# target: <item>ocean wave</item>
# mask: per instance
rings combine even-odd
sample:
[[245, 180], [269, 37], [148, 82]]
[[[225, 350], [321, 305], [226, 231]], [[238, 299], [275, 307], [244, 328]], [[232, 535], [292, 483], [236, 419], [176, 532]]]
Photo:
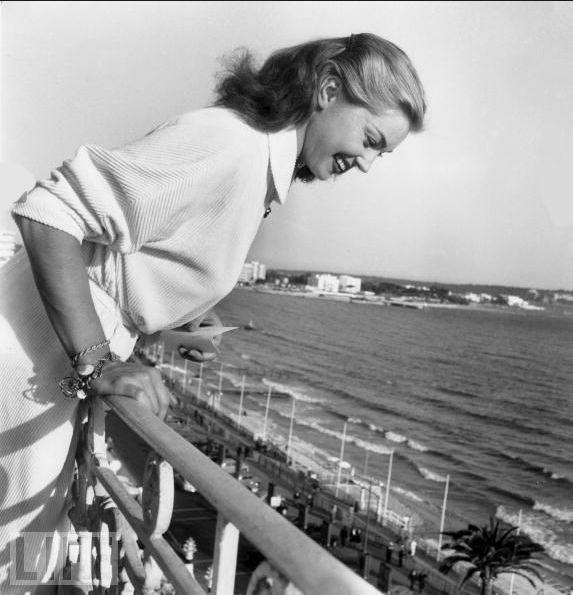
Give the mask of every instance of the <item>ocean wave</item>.
[[402, 443], [407, 441], [407, 437], [403, 435], [396, 432], [390, 431], [386, 431], [385, 434], [386, 439], [390, 441], [398, 443]]
[[[365, 421], [357, 417], [350, 417], [346, 420], [351, 424], [359, 425], [367, 428], [372, 432], [382, 435], [389, 441], [397, 443], [406, 443], [410, 449], [420, 452], [426, 452], [430, 449], [424, 445], [397, 432], [391, 431], [386, 431], [382, 428], [370, 422]], [[390, 452], [390, 449], [386, 447], [380, 447], [380, 445], [365, 440], [353, 439], [356, 444], [368, 450], [376, 452], [386, 453]]]
[[496, 511], [496, 517], [503, 521], [515, 526], [519, 526], [520, 532], [524, 533], [537, 543], [543, 546], [547, 555], [555, 561], [566, 564], [573, 564], [573, 550], [570, 543], [564, 543], [556, 531], [549, 527], [542, 517], [536, 514], [526, 512], [522, 514], [520, 523], [519, 517], [519, 513], [513, 512], [503, 506], [499, 506]]
[[573, 509], [569, 509], [560, 507], [553, 506], [542, 502], [536, 502], [533, 507], [534, 510], [542, 511], [548, 515], [559, 521], [564, 521], [569, 523], [573, 523]]
[[407, 439], [407, 445], [412, 449], [421, 452], [426, 452], [430, 449], [427, 447], [420, 443], [411, 439]]
[[297, 422], [298, 424], [310, 427], [315, 430], [323, 434], [336, 438], [340, 443], [344, 437], [347, 442], [351, 441], [352, 437], [347, 434], [345, 437], [342, 431], [332, 430], [323, 426], [315, 420], [302, 419], [298, 419]]
[[[386, 432], [381, 428], [358, 417], [346, 417], [331, 409], [331, 414], [346, 420], [350, 424], [360, 425], [384, 437], [391, 442], [400, 443], [405, 443], [414, 450], [424, 452], [428, 450], [425, 446], [396, 432]], [[262, 383], [279, 394], [292, 396], [296, 400], [309, 403], [324, 403], [325, 400], [312, 397], [290, 385], [262, 378]], [[353, 436], [351, 432], [347, 432], [346, 442], [352, 443], [366, 451], [381, 454], [390, 454], [393, 448], [381, 444], [376, 441], [371, 441]], [[342, 440], [343, 432], [336, 430], [331, 430], [318, 423], [317, 421], [307, 422], [303, 419], [296, 418], [296, 423], [309, 426], [321, 433]], [[241, 381], [234, 373], [224, 374], [235, 387], [240, 386]], [[267, 395], [267, 391], [249, 389], [249, 394]], [[274, 413], [284, 418], [290, 418], [290, 413], [283, 413], [273, 408]]]
[[365, 423], [359, 418], [348, 417], [347, 420], [350, 423], [357, 424], [364, 424], [365, 426]]
[[391, 490], [417, 502], [424, 502], [423, 498], [422, 498], [413, 492], [410, 491], [405, 489], [398, 486], [392, 486]]
[[296, 389], [291, 386], [273, 381], [263, 378], [262, 381], [264, 385], [273, 389], [280, 393], [285, 394], [292, 396], [295, 400], [310, 403], [324, 403], [326, 400], [312, 397], [298, 389]]
[[393, 449], [389, 447], [374, 443], [368, 441], [353, 437], [350, 441], [359, 447], [365, 450], [376, 453], [381, 454], [390, 454]]
[[440, 483], [444, 483], [447, 481], [447, 477], [434, 472], [428, 469], [423, 467], [419, 467], [416, 465], [420, 473], [425, 479], [436, 482]]
[[[358, 417], [348, 417], [328, 407], [326, 408], [336, 417], [344, 420], [351, 424], [364, 427], [371, 431], [384, 437], [390, 442], [399, 443], [406, 443], [410, 449], [420, 452], [427, 452], [429, 449], [424, 445], [397, 432], [391, 431], [386, 431], [382, 428], [370, 422], [365, 421]], [[377, 442], [355, 437], [350, 430], [347, 434], [346, 441], [353, 443], [359, 447], [372, 452], [383, 454], [389, 454], [392, 449]], [[292, 388], [287, 385], [274, 382], [263, 379], [264, 383], [284, 393], [291, 394], [297, 399], [312, 403], [323, 403], [326, 401], [314, 399], [305, 395], [301, 397], [301, 393]], [[335, 430], [330, 430], [322, 426], [318, 426], [314, 423], [313, 428], [322, 433], [342, 439], [342, 433]], [[300, 423], [305, 423], [301, 420], [296, 421]]]
[[567, 482], [571, 483], [570, 479], [562, 475], [557, 473], [543, 465], [534, 462], [522, 457], [523, 456], [516, 455], [506, 452], [499, 452], [498, 456], [509, 461], [514, 465], [516, 464], [525, 470], [528, 471], [537, 473], [558, 482]]
[[[351, 443], [365, 450], [380, 454], [390, 454], [392, 449], [383, 445], [358, 438], [347, 432], [345, 437], [343, 431], [332, 430], [322, 425], [315, 420], [298, 419], [297, 423], [311, 428], [322, 434], [330, 436], [335, 438], [341, 442], [344, 436], [346, 442]], [[285, 414], [284, 417], [288, 417]]]
[[536, 503], [532, 498], [523, 495], [523, 493], [514, 491], [501, 487], [497, 484], [493, 485], [489, 484], [488, 487], [491, 492], [497, 495], [513, 500], [518, 501], [525, 505], [532, 507]]
[[373, 432], [378, 433], [382, 435], [385, 433], [382, 427], [380, 427], [375, 424], [371, 422], [365, 421], [360, 418], [348, 417], [347, 420], [350, 424], [360, 425], [368, 429]]

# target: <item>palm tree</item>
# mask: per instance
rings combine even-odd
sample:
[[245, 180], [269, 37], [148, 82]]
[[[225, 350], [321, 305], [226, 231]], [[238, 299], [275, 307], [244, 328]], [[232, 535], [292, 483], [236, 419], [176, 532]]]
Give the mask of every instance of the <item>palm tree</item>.
[[534, 566], [539, 562], [531, 557], [537, 553], [544, 551], [544, 547], [536, 543], [526, 536], [517, 534], [518, 527], [504, 524], [490, 516], [489, 524], [480, 527], [470, 524], [463, 530], [441, 533], [449, 537], [451, 541], [443, 545], [442, 549], [453, 551], [440, 564], [439, 570], [446, 575], [459, 562], [464, 563], [465, 573], [460, 583], [460, 587], [464, 584], [474, 575], [479, 575], [481, 582], [481, 595], [492, 595], [494, 581], [499, 575], [510, 572], [523, 577], [535, 588], [535, 583], [530, 574], [542, 581], [540, 573]]

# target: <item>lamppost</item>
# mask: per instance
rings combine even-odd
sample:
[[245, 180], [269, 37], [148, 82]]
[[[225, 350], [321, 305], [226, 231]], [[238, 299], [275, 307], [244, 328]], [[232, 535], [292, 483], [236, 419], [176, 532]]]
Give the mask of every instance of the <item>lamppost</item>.
[[440, 525], [440, 530], [439, 534], [438, 547], [436, 559], [438, 563], [440, 558], [442, 539], [442, 536], [444, 529], [445, 516], [447, 499], [449, 486], [450, 477], [449, 474], [446, 477], [444, 493], [442, 509]]
[[337, 479], [335, 491], [335, 496], [338, 496], [339, 487], [341, 478], [342, 462], [343, 464], [344, 447], [346, 439], [346, 434], [348, 421], [344, 422], [343, 434], [341, 444], [340, 458], [339, 459]]
[[265, 413], [264, 421], [263, 434], [263, 440], [266, 441], [268, 416], [272, 391], [271, 386], [269, 386], [267, 399]]
[[291, 439], [292, 441], [293, 427], [294, 422], [295, 406], [296, 401], [293, 396], [292, 402], [292, 406], [290, 424], [288, 438], [287, 446], [286, 451], [287, 449], [287, 454], [290, 458]]
[[371, 502], [372, 484], [372, 479], [369, 482], [368, 498], [367, 505], [366, 523], [362, 555], [361, 563], [362, 573], [362, 578], [368, 580], [370, 572], [370, 555], [368, 552], [368, 541], [369, 531], [370, 511]]
[[239, 407], [238, 420], [238, 426], [241, 427], [242, 423], [242, 418], [243, 402], [245, 386], [245, 375], [243, 375], [242, 379], [240, 397]]
[[385, 525], [386, 523], [386, 518], [388, 506], [389, 494], [390, 485], [393, 461], [394, 449], [390, 450], [390, 455], [388, 471], [385, 496], [384, 503], [384, 509], [383, 513], [382, 524]]

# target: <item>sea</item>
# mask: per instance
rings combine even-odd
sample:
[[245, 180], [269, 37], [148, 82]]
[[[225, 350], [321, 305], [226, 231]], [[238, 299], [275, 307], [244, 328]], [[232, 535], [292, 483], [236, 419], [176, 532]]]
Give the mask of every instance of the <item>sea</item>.
[[487, 524], [491, 516], [510, 523], [545, 547], [541, 565], [560, 585], [573, 586], [573, 315], [557, 307], [534, 311], [498, 306], [429, 307], [416, 309], [305, 297], [237, 288], [216, 307], [225, 325], [239, 328], [224, 335], [218, 361], [210, 364], [236, 390], [223, 393], [228, 408], [245, 416], [266, 417], [265, 436], [283, 447], [287, 441], [326, 465], [333, 463], [342, 482], [340, 459], [346, 463], [343, 472], [385, 483], [390, 479], [389, 490], [411, 513], [416, 537], [437, 544], [441, 526], [446, 531]]

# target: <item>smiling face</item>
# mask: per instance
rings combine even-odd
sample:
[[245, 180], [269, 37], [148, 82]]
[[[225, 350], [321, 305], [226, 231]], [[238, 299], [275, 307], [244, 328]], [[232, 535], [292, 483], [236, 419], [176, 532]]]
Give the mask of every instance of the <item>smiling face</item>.
[[302, 145], [299, 155], [299, 161], [305, 164], [316, 179], [325, 180], [334, 175], [339, 175], [355, 167], [366, 173], [370, 168], [375, 158], [386, 152], [392, 152], [407, 136], [411, 127], [407, 118], [400, 110], [388, 110], [375, 114], [364, 107], [351, 104], [344, 98], [337, 80], [331, 77], [323, 83], [318, 99], [318, 109], [311, 117], [304, 128], [299, 130], [299, 144]]

